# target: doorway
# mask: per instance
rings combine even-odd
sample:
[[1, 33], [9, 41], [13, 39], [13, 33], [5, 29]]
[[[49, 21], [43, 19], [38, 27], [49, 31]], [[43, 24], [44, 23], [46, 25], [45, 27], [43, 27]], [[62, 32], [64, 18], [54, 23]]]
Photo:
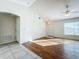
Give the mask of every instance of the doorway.
[[7, 13], [0, 13], [0, 44], [3, 44], [12, 42], [16, 41], [19, 42], [20, 40], [20, 17], [13, 14]]

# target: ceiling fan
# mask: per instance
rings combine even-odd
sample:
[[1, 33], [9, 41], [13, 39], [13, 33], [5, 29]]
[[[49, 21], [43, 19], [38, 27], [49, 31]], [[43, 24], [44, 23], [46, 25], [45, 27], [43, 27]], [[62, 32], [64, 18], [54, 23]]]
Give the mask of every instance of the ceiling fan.
[[66, 5], [65, 8], [66, 6], [66, 11], [64, 12], [64, 16], [70, 16], [72, 12], [73, 13], [79, 13], [79, 11], [73, 11], [69, 10], [69, 5], [67, 3]]

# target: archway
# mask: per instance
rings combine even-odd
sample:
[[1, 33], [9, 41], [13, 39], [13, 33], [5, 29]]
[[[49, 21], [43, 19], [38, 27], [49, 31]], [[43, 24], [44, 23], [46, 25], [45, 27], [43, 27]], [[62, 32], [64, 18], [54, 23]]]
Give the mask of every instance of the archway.
[[17, 15], [12, 13], [6, 12], [0, 12], [0, 44], [9, 43], [15, 41], [20, 42], [20, 16]]

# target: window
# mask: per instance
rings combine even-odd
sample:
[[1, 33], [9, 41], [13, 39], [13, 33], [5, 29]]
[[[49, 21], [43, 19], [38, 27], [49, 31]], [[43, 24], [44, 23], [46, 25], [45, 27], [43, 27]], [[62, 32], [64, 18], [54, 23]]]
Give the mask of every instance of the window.
[[71, 22], [69, 23], [64, 23], [64, 35], [79, 35], [79, 22]]

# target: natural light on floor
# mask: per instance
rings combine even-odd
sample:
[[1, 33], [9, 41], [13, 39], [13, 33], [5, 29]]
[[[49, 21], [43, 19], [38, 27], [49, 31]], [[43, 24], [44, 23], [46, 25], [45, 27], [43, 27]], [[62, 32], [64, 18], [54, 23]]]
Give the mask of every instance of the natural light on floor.
[[42, 46], [48, 46], [61, 44], [60, 42], [55, 42], [55, 41], [51, 39], [49, 40], [40, 40], [32, 41], [32, 42]]

